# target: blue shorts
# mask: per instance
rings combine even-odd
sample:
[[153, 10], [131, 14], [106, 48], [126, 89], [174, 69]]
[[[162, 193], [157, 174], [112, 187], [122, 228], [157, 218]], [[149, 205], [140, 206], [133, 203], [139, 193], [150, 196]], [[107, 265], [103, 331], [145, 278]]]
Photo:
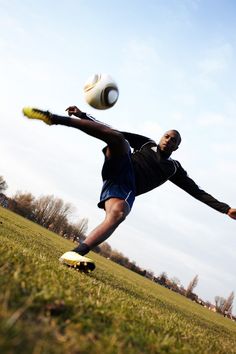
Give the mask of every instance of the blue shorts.
[[105, 161], [102, 170], [103, 185], [102, 190], [100, 196], [100, 200], [97, 207], [104, 209], [105, 203], [108, 199], [113, 198], [118, 198], [126, 201], [129, 206], [130, 211], [135, 199], [135, 179], [131, 157], [131, 150], [128, 153], [120, 157], [113, 157], [109, 159], [105, 158]]

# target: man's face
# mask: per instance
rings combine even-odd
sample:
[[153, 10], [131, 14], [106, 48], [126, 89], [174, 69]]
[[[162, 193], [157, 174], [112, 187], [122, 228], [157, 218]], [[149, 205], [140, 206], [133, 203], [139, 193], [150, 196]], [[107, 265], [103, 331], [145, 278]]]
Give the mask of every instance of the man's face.
[[160, 140], [159, 145], [160, 150], [164, 152], [169, 155], [171, 155], [173, 151], [177, 150], [179, 145], [181, 141], [180, 135], [177, 131], [171, 130], [169, 130], [164, 134]]

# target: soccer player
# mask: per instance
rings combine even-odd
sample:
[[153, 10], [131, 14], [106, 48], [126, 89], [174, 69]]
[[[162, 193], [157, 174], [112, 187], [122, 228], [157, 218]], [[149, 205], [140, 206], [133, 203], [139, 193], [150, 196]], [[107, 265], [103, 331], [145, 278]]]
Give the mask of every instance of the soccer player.
[[106, 146], [103, 150], [105, 159], [102, 171], [103, 184], [98, 207], [105, 209], [105, 217], [101, 224], [91, 231], [83, 243], [71, 251], [67, 252], [60, 257], [61, 262], [69, 265], [73, 265], [79, 269], [88, 269], [93, 270], [95, 266], [92, 260], [84, 256], [91, 250], [106, 240], [125, 219], [130, 212], [136, 196], [147, 192], [159, 186], [169, 180], [195, 198], [222, 213], [226, 214], [231, 218], [236, 219], [236, 210], [225, 203], [219, 201], [199, 187], [187, 174], [178, 161], [174, 160], [170, 157], [173, 152], [177, 150], [181, 142], [181, 137], [179, 132], [175, 130], [169, 130], [163, 135], [158, 144], [152, 139], [140, 135], [118, 131], [96, 120], [91, 116], [83, 112], [77, 106], [71, 106], [66, 109], [69, 116], [60, 116], [34, 108], [27, 107], [23, 109], [23, 114], [29, 118], [42, 120], [49, 125], [64, 125], [70, 127], [76, 128], [91, 136], [99, 139], [105, 142]]

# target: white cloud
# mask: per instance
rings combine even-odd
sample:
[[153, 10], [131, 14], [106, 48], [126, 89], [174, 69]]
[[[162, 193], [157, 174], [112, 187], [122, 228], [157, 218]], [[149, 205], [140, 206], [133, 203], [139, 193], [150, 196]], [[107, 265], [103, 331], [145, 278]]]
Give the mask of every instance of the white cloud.
[[[211, 145], [211, 147], [212, 151], [223, 156], [225, 159], [225, 155], [231, 156], [236, 150], [236, 141], [230, 141], [228, 142], [223, 142], [225, 143], [217, 142], [213, 142]], [[228, 165], [230, 166], [235, 168], [235, 164], [231, 163]], [[229, 140], [234, 140], [230, 138]], [[229, 133], [230, 135], [230, 130]]]
[[229, 43], [225, 43], [215, 48], [210, 48], [207, 52], [205, 58], [201, 60], [198, 64], [200, 70], [200, 74], [204, 76], [212, 75], [217, 74], [225, 70], [229, 69], [233, 56], [233, 49], [231, 44]]
[[123, 57], [124, 62], [122, 67], [124, 72], [132, 76], [133, 74], [137, 78], [142, 80], [148, 76], [152, 75], [153, 65], [156, 69], [160, 63], [160, 58], [151, 40], [150, 42], [146, 41], [137, 39], [133, 39], [127, 42], [123, 50]]
[[174, 99], [179, 105], [184, 106], [190, 106], [190, 107], [195, 105], [197, 101], [196, 96], [194, 93], [191, 93], [184, 92], [174, 95]]
[[226, 123], [227, 119], [226, 117], [221, 114], [217, 113], [209, 112], [207, 114], [207, 112], [201, 115], [202, 116], [197, 117], [198, 124], [203, 127], [207, 127], [214, 126], [212, 127], [218, 126], [222, 126]]

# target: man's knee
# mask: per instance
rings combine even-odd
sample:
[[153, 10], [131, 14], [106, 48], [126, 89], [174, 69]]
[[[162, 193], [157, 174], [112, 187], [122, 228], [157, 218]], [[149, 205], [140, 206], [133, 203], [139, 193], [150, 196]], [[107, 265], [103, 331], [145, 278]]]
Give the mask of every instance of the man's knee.
[[115, 206], [111, 208], [107, 214], [107, 218], [114, 224], [118, 225], [125, 220], [129, 212], [129, 210], [128, 206], [125, 201], [122, 201], [122, 203], [125, 203], [123, 207], [122, 207], [119, 205], [115, 205]]
[[110, 217], [114, 222], [115, 224], [119, 224], [125, 220], [127, 215], [122, 209], [122, 211], [118, 210], [115, 209], [110, 212]]
[[110, 154], [117, 155], [123, 155], [124, 153], [128, 153], [129, 149], [129, 145], [124, 136], [121, 132], [115, 130], [111, 130], [109, 134], [107, 136], [107, 142], [109, 149]]
[[122, 144], [126, 141], [123, 134], [120, 132], [116, 130], [113, 130], [113, 129], [108, 132], [108, 138], [110, 142], [110, 143], [117, 144]]

